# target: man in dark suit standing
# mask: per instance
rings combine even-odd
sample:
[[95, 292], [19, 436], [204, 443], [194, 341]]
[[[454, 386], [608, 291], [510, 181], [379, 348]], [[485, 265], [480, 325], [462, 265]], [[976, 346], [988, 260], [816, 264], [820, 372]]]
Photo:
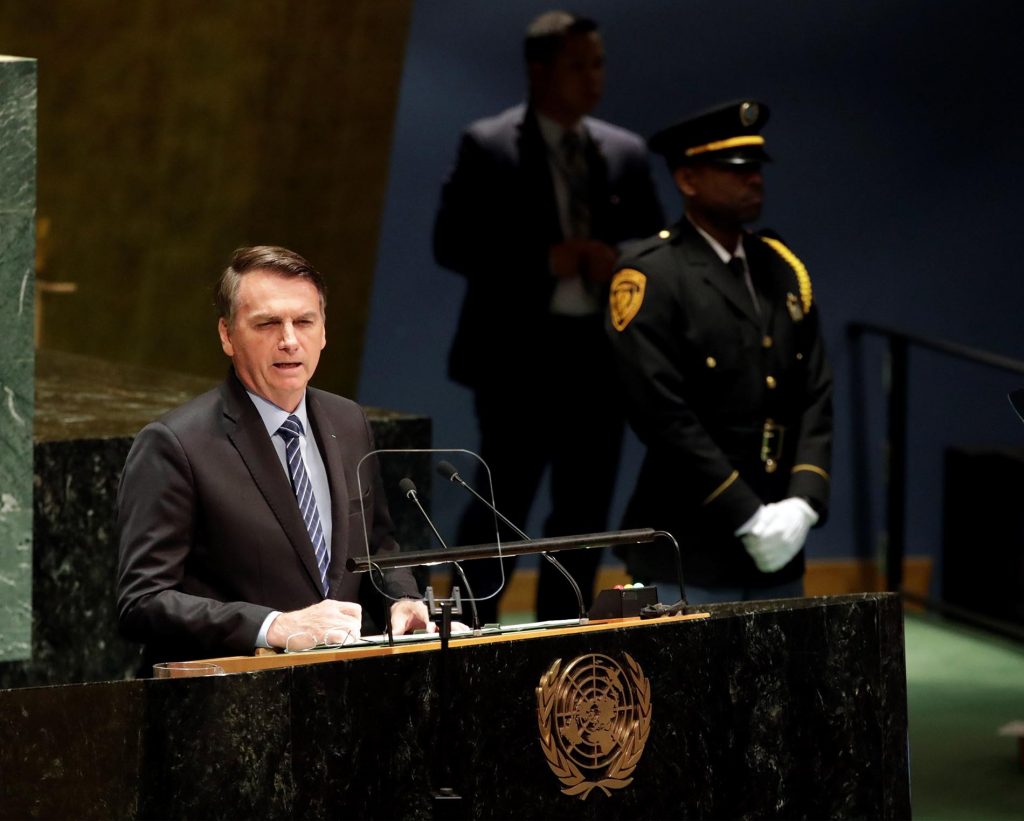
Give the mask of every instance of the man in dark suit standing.
[[[467, 290], [449, 360], [449, 375], [473, 390], [481, 435], [481, 455], [491, 468], [497, 505], [512, 521], [524, 524], [546, 466], [551, 466], [552, 512], [544, 527], [546, 536], [604, 531], [618, 464], [624, 423], [619, 398], [611, 385], [609, 345], [602, 332], [602, 312], [620, 243], [652, 233], [664, 224], [640, 136], [588, 116], [602, 97], [605, 70], [602, 40], [593, 21], [553, 10], [535, 19], [526, 31], [525, 54], [529, 85], [529, 102], [471, 124], [463, 136], [455, 168], [444, 186], [435, 228], [434, 251], [438, 263], [467, 278]], [[575, 615], [574, 598], [562, 579], [542, 562], [536, 612], [541, 619]], [[589, 606], [599, 551], [576, 551], [559, 557], [577, 578]], [[493, 517], [477, 505], [468, 511], [460, 528], [460, 544], [494, 541]], [[496, 561], [467, 564], [478, 597], [496, 590], [501, 576]], [[495, 621], [497, 602], [492, 600], [480, 609], [485, 621]]]
[[[259, 647], [301, 646], [359, 636], [363, 614], [357, 600], [359, 578], [344, 569], [347, 556], [364, 549], [364, 519], [372, 550], [383, 554], [396, 549], [375, 460], [359, 461], [374, 448], [363, 409], [345, 398], [307, 387], [326, 342], [324, 324], [325, 294], [322, 276], [301, 256], [280, 247], [239, 248], [220, 280], [216, 296], [220, 342], [233, 367], [223, 384], [147, 425], [133, 441], [117, 494], [120, 538], [118, 608], [124, 635], [147, 643], [148, 661], [249, 654]], [[408, 570], [384, 574], [384, 593], [397, 600], [390, 610], [396, 633], [427, 625], [426, 609]]]
[[[652, 136], [650, 147], [665, 156], [685, 203], [685, 215], [675, 226], [636, 246], [612, 280], [609, 331], [632, 425], [648, 449], [626, 517], [626, 527], [651, 527], [671, 531], [681, 543], [688, 596], [695, 603], [803, 595], [804, 543], [811, 526], [823, 523], [828, 510], [832, 433], [832, 376], [825, 354], [819, 313], [806, 267], [778, 238], [768, 232], [752, 233], [744, 227], [760, 217], [764, 193], [762, 164], [769, 159], [761, 131], [768, 118], [768, 107], [754, 100], [740, 100], [694, 115]], [[672, 553], [649, 548], [624, 550], [633, 578], [663, 587], [662, 602], [679, 598]]]

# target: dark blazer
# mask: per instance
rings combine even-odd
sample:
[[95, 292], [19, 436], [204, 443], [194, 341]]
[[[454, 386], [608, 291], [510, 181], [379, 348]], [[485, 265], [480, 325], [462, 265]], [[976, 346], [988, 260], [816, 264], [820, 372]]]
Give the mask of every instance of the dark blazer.
[[[449, 376], [463, 384], [476, 387], [488, 374], [499, 374], [504, 381], [529, 374], [535, 356], [544, 356], [544, 343], [537, 335], [538, 321], [546, 315], [555, 283], [548, 264], [549, 248], [563, 239], [546, 146], [534, 112], [522, 104], [470, 125], [462, 137], [456, 164], [443, 188], [434, 234], [434, 252], [437, 263], [468, 278], [468, 286], [449, 360]], [[587, 160], [591, 173], [591, 236], [613, 246], [652, 234], [665, 224], [651, 176], [645, 144], [638, 135], [597, 119], [585, 118]]]
[[[118, 606], [121, 629], [127, 637], [146, 642], [151, 661], [252, 653], [259, 630], [269, 612], [302, 609], [323, 599], [314, 552], [286, 474], [259, 414], [233, 372], [218, 388], [200, 396], [146, 426], [134, 440], [121, 479], [117, 501], [120, 536]], [[364, 497], [359, 495], [355, 466], [373, 447], [370, 426], [360, 406], [347, 399], [309, 387], [306, 401], [311, 430], [324, 461], [330, 487], [333, 528], [331, 544], [330, 599], [357, 601], [360, 577], [345, 571], [347, 556], [364, 551], [363, 511], [373, 548], [379, 553], [397, 550], [375, 460], [368, 460], [360, 470]], [[385, 577], [391, 596], [419, 595], [410, 573], [398, 570]]]
[[[749, 233], [742, 241], [761, 310], [757, 313], [743, 280], [729, 269], [685, 218], [669, 232], [645, 243], [621, 263], [612, 285], [613, 316], [628, 320], [622, 328], [608, 327], [618, 372], [622, 383], [630, 422], [648, 449], [627, 515], [627, 526], [665, 528], [681, 542], [689, 582], [706, 586], [768, 586], [798, 578], [804, 570], [803, 551], [776, 574], [761, 574], [733, 534], [762, 504], [791, 496], [805, 497], [825, 521], [828, 505], [832, 434], [832, 378], [825, 354], [818, 310], [803, 266], [786, 248], [783, 254], [763, 238]], [[642, 580], [675, 580], [667, 555], [648, 550], [630, 555], [631, 570]], [[766, 422], [774, 432], [764, 451]]]

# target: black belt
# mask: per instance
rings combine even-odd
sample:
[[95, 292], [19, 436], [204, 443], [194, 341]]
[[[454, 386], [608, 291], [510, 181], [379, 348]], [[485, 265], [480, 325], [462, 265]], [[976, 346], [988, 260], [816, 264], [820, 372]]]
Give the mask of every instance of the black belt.
[[756, 452], [765, 472], [770, 474], [776, 472], [782, 459], [785, 435], [788, 426], [780, 424], [769, 418], [763, 424], [760, 428], [750, 427], [724, 427], [709, 431], [713, 439], [722, 446], [730, 460], [737, 464], [750, 464], [754, 452]]

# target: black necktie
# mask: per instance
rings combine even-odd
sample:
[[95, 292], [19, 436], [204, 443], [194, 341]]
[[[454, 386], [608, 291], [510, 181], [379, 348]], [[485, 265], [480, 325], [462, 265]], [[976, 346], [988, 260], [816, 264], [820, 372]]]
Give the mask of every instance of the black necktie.
[[577, 238], [586, 238], [590, 236], [590, 189], [589, 170], [583, 140], [576, 132], [566, 131], [561, 141], [562, 155], [562, 163], [569, 196], [569, 222], [570, 236]]
[[727, 262], [727, 266], [733, 273], [743, 284], [750, 296], [755, 313], [760, 315], [760, 309], [759, 304], [753, 284], [744, 259], [738, 256], [734, 256]]

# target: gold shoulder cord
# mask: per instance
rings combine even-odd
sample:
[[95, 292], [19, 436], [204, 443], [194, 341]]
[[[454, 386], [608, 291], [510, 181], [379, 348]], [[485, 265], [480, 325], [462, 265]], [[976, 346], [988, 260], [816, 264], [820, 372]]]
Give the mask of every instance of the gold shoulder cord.
[[805, 314], [809, 311], [813, 302], [812, 284], [805, 265], [781, 242], [776, 239], [762, 236], [759, 238], [776, 251], [783, 260], [791, 266], [797, 277], [802, 307]]

